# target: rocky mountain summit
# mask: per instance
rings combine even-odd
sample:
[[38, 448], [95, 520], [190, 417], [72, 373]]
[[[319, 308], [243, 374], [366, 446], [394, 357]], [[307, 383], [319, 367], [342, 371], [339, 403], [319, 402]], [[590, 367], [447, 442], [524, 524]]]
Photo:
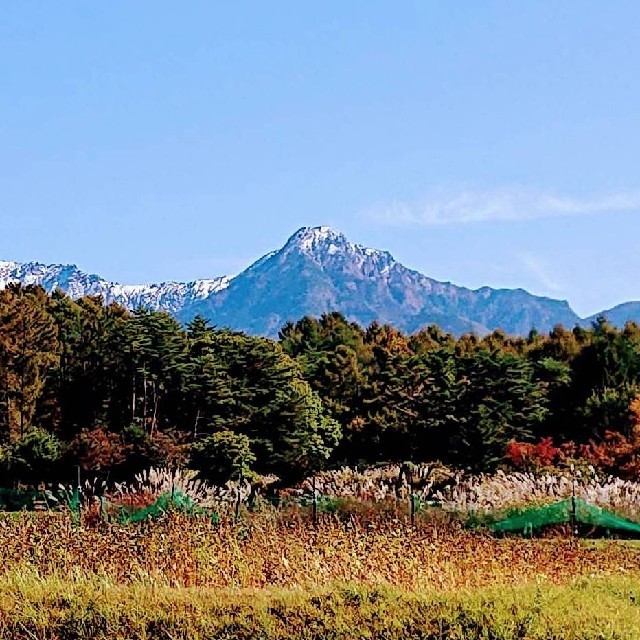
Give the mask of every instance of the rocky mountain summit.
[[[533, 295], [522, 289], [496, 289], [485, 287], [475, 290], [432, 279], [399, 263], [390, 253], [352, 243], [342, 234], [328, 227], [304, 227], [291, 236], [283, 247], [266, 255], [235, 277], [222, 277], [185, 283], [172, 282], [148, 285], [121, 285], [84, 272], [72, 265], [46, 265], [35, 263], [0, 262], [0, 288], [11, 282], [42, 285], [48, 292], [59, 288], [75, 298], [85, 295], [102, 295], [106, 302], [116, 302], [132, 309], [143, 307], [170, 312], [182, 321], [187, 321], [197, 314], [203, 315], [219, 326], [225, 326], [255, 334], [274, 336], [285, 322], [309, 315], [318, 316], [324, 312], [339, 311], [349, 319], [365, 325], [375, 320], [411, 332], [433, 323], [455, 334], [471, 331], [483, 334], [499, 328], [510, 334], [525, 335], [533, 328], [546, 332], [559, 323], [569, 327], [592, 320], [582, 320], [565, 301]], [[606, 313], [618, 326], [629, 320], [640, 319], [640, 303], [628, 303]]]

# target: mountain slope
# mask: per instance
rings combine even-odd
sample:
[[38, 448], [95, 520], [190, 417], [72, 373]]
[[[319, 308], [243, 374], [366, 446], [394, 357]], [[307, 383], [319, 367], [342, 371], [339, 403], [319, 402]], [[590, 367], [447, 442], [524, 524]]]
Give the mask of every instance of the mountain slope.
[[[50, 292], [59, 287], [73, 297], [100, 295], [108, 302], [117, 302], [129, 308], [147, 307], [171, 312], [184, 323], [200, 313], [219, 326], [225, 326], [255, 334], [275, 336], [285, 322], [297, 320], [306, 315], [318, 316], [325, 312], [340, 311], [350, 320], [366, 325], [375, 320], [412, 332], [430, 324], [437, 324], [445, 330], [457, 334], [472, 331], [482, 334], [499, 328], [510, 334], [525, 335], [533, 328], [546, 332], [559, 323], [569, 327], [592, 320], [581, 320], [567, 302], [533, 295], [522, 289], [494, 289], [486, 287], [476, 290], [434, 280], [397, 262], [388, 252], [371, 249], [349, 242], [345, 236], [327, 227], [305, 227], [296, 232], [281, 249], [267, 254], [234, 278], [225, 277], [182, 283], [172, 282], [148, 285], [121, 285], [81, 271], [73, 265], [46, 265], [35, 263], [0, 262], [0, 289], [10, 282], [41, 285]], [[619, 326], [630, 319], [640, 320], [640, 303], [628, 303], [604, 313]]]
[[522, 290], [513, 291], [484, 288], [476, 291], [431, 279], [398, 263], [388, 252], [373, 250], [349, 242], [343, 235], [325, 227], [301, 229], [291, 237], [282, 249], [263, 258], [231, 281], [228, 288], [215, 297], [203, 300], [196, 310], [221, 325], [237, 327], [249, 332], [274, 335], [286, 320], [296, 320], [305, 315], [316, 315], [337, 309], [351, 320], [367, 325], [372, 321], [387, 322], [405, 331], [415, 331], [428, 324], [437, 324], [446, 330], [459, 334], [468, 331], [484, 333], [499, 327], [510, 333], [525, 334], [534, 326], [543, 332], [559, 322], [571, 326], [580, 320], [566, 302], [537, 297]]
[[622, 327], [629, 321], [640, 322], [640, 301], [633, 301], [618, 305], [613, 308], [594, 315], [587, 319], [589, 323], [596, 321], [599, 316], [603, 316], [607, 318], [611, 324], [618, 327]]

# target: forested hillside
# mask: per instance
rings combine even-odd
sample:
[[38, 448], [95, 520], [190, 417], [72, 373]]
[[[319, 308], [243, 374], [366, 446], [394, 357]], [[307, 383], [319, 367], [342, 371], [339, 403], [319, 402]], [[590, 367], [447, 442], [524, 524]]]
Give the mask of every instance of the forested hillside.
[[634, 476], [640, 451], [640, 327], [630, 323], [621, 331], [599, 319], [591, 329], [558, 327], [547, 336], [533, 332], [526, 338], [510, 338], [498, 331], [482, 338], [471, 334], [456, 338], [433, 326], [411, 336], [375, 323], [364, 329], [334, 313], [285, 325], [277, 341], [214, 328], [200, 317], [183, 327], [166, 312], [131, 311], [90, 296], [75, 301], [58, 291], [49, 295], [41, 288], [12, 285], [0, 293], [0, 471], [3, 484], [68, 481], [79, 464], [85, 474], [120, 479], [151, 465], [190, 465], [211, 481], [222, 482], [239, 471], [273, 473], [290, 483], [312, 470], [339, 464], [439, 460], [453, 466], [480, 471], [507, 465], [547, 464], [580, 458], [608, 469]]

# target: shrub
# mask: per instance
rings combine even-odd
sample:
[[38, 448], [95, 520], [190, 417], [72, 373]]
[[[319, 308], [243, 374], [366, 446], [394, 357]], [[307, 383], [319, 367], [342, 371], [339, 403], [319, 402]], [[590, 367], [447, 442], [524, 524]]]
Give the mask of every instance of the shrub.
[[229, 481], [236, 478], [241, 474], [246, 476], [251, 474], [251, 468], [257, 459], [251, 450], [250, 439], [245, 435], [226, 430], [208, 436], [193, 446], [191, 450], [191, 465], [202, 479], [209, 481], [217, 485], [223, 485]]
[[31, 428], [5, 451], [4, 462], [6, 469], [14, 481], [18, 480], [28, 484], [36, 483], [40, 481], [49, 481], [56, 475], [63, 453], [63, 445], [55, 436], [43, 429], [37, 428]]

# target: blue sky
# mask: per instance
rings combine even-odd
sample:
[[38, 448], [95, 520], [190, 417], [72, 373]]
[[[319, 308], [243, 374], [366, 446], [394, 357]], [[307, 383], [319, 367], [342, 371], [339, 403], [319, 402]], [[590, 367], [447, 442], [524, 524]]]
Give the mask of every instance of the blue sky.
[[191, 279], [237, 272], [264, 253], [279, 246], [300, 226], [326, 224], [345, 232], [355, 242], [390, 250], [400, 261], [431, 276], [470, 286], [522, 286], [535, 293], [565, 298], [584, 315], [629, 299], [640, 299], [640, 173], [640, 4], [635, 1], [546, 0], [516, 1], [295, 2], [129, 1], [87, 2], [22, 0], [3, 4], [0, 29], [0, 259], [71, 262], [110, 279], [128, 283]]

